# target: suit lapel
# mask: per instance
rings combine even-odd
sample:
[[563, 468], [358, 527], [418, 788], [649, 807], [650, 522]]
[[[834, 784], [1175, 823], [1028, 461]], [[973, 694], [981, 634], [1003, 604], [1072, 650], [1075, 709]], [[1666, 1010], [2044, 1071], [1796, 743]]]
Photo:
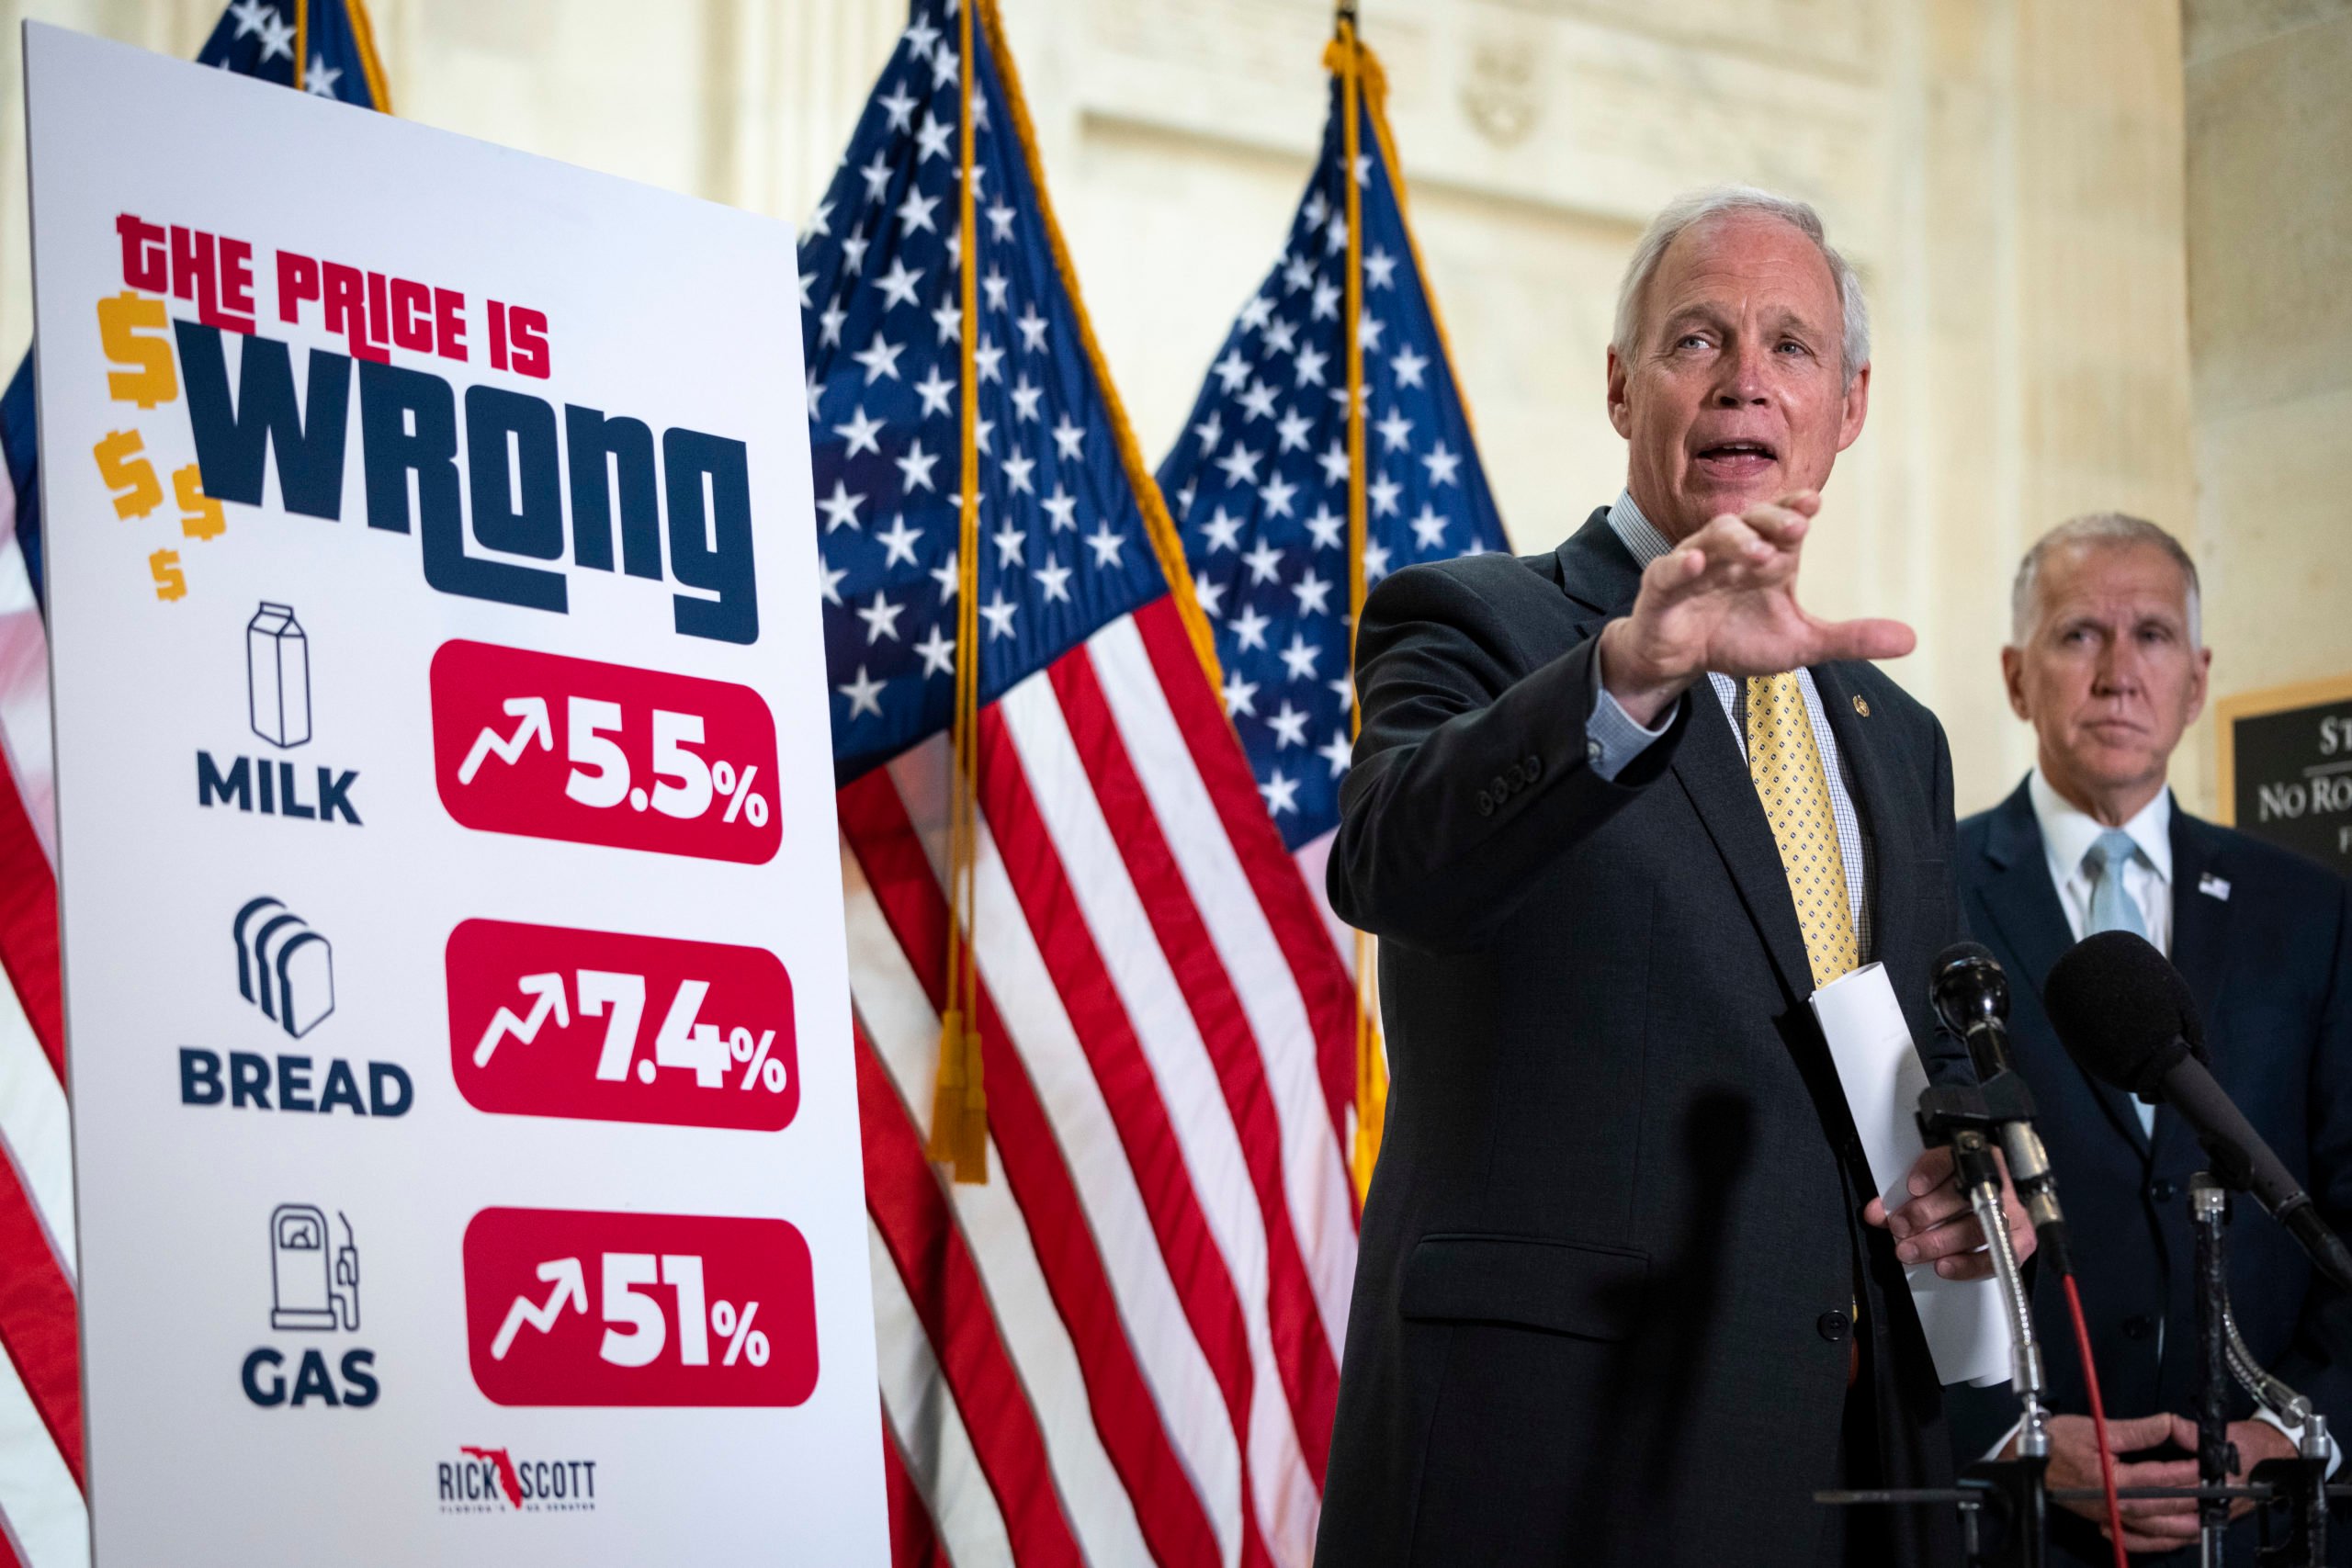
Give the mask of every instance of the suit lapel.
[[1888, 773], [1883, 750], [1872, 743], [1868, 725], [1855, 706], [1858, 688], [1840, 665], [1815, 666], [1812, 673], [1828, 723], [1853, 784], [1853, 802], [1867, 841], [1871, 874], [1864, 893], [1871, 907], [1872, 951], [1862, 956], [1885, 960], [1891, 969], [1908, 966], [1918, 935], [1914, 917], [1917, 901], [1907, 897], [1882, 897], [1883, 889], [1911, 890], [1917, 876], [1917, 840], [1911, 835], [1881, 833], [1877, 818], [1897, 797], [1897, 781]]
[[2232, 904], [2203, 890], [2225, 848], [2208, 825], [2188, 815], [2175, 801], [2171, 817], [2170, 840], [2173, 854], [2172, 900], [2173, 904], [2172, 962], [2188, 982], [2203, 1018], [2213, 1019], [2225, 977]]
[[1609, 523], [1609, 508], [1596, 509], [1584, 525], [1561, 544], [1555, 553], [1558, 579], [1566, 596], [1593, 615], [1604, 618], [1627, 612], [1638, 593], [1642, 570]]
[[[1928, 945], [1937, 934], [1926, 931], [1918, 915], [1923, 902], [1913, 893], [1928, 872], [1920, 855], [1923, 840], [1914, 832], [1882, 830], [1882, 823], [1925, 820], [1930, 805], [1889, 765], [1886, 751], [1858, 700], [1862, 696], [1851, 665], [1815, 666], [1811, 672], [1851, 784], [1850, 792], [1865, 843], [1869, 874], [1864, 891], [1871, 913], [1871, 946], [1862, 958], [1883, 963], [1916, 1040], [1930, 1039], [1937, 1028], [1924, 982], [1935, 956]], [[1950, 876], [1949, 867], [1933, 871], [1939, 878]]]
[[1698, 705], [1670, 767], [1719, 852], [1786, 988], [1801, 1001], [1815, 988], [1785, 868], [1748, 772], [1711, 683], [1703, 679], [1690, 692], [1690, 700]]
[[[2218, 1015], [2218, 1003], [2226, 981], [2232, 904], [2205, 891], [2209, 875], [2226, 876], [2226, 846], [2207, 824], [2188, 815], [2174, 799], [2169, 835], [2173, 856], [2171, 961], [2189, 987], [2201, 1018], [2210, 1024]], [[2155, 1134], [2160, 1155], [2168, 1156], [2190, 1134], [2168, 1108], [2159, 1106]], [[2228, 1043], [2208, 1032], [2208, 1046], [2217, 1054], [2226, 1051]]]
[[[2039, 999], [2052, 966], [2075, 940], [2049, 871], [2047, 852], [2032, 807], [2030, 785], [2024, 783], [1993, 813], [1984, 845], [1985, 874], [1975, 879], [1978, 896], [2005, 942], [2024, 966], [2026, 973], [2012, 977], [2012, 986], [2025, 986]], [[2075, 1066], [2119, 1136], [2123, 1137], [2144, 1160], [2150, 1148], [2133, 1100]]]

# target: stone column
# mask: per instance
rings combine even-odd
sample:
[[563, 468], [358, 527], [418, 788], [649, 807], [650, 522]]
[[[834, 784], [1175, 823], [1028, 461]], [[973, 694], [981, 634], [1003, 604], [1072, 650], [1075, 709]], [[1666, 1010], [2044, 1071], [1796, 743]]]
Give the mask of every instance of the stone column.
[[[2189, 0], [2185, 4], [2188, 148], [2187, 244], [2198, 483], [2198, 558], [2205, 578], [2205, 633], [2213, 649], [2216, 695], [2352, 672], [2352, 7], [2340, 0], [2261, 6]], [[2210, 761], [2200, 794], [2212, 798]]]

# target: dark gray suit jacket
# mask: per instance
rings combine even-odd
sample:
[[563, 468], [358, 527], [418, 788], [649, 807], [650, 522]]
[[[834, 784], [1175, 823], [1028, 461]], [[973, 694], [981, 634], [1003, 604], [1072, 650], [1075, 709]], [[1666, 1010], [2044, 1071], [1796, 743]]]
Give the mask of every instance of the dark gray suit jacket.
[[[2022, 784], [2001, 806], [1961, 824], [1961, 868], [1968, 926], [1996, 955], [2012, 982], [2012, 1051], [2030, 1086], [2059, 1187], [2107, 1411], [2119, 1417], [2193, 1411], [2199, 1359], [2185, 1190], [2206, 1160], [2189, 1128], [2160, 1107], [2150, 1140], [2129, 1097], [2084, 1074], [2058, 1041], [2039, 998], [2050, 969], [2074, 939], [2052, 882], [2028, 786]], [[2352, 895], [2340, 876], [2301, 857], [2188, 815], [2176, 805], [2171, 818], [2174, 962], [2199, 1002], [2216, 1077], [2341, 1232], [2352, 1225]], [[2249, 1200], [2236, 1201], [2229, 1241], [2233, 1312], [2252, 1352], [2328, 1414], [2341, 1441], [2352, 1438], [2352, 1331], [2345, 1304], [2317, 1284], [2299, 1247]], [[2061, 1291], [2049, 1278], [2037, 1281], [2036, 1318], [2056, 1412], [2087, 1415], [2087, 1394]], [[1955, 1393], [1953, 1429], [1963, 1461], [1979, 1455], [2015, 1421], [2015, 1404], [2007, 1387]], [[2070, 1517], [2056, 1520], [2060, 1562], [2109, 1562], [2098, 1536]], [[2250, 1400], [2233, 1398], [2233, 1418], [2251, 1416]], [[2147, 1562], [2193, 1562], [2194, 1550]], [[2340, 1525], [2331, 1541], [2352, 1547]], [[2250, 1562], [2250, 1541], [2232, 1549]]]
[[[1551, 556], [1476, 558], [1398, 572], [1367, 602], [1358, 655], [1366, 711], [1328, 876], [1338, 912], [1382, 937], [1380, 980], [1394, 1079], [1384, 1152], [1368, 1198], [1319, 1544], [1320, 1564], [1810, 1564], [1824, 1517], [1811, 1493], [1838, 1483], [1857, 1260], [1882, 1482], [1939, 1484], [1951, 1473], [1938, 1386], [1888, 1239], [1858, 1220], [1872, 1189], [1831, 1065], [1805, 1001], [1814, 986], [1783, 868], [1735, 739], [1704, 684], [1684, 698], [1667, 734], [1611, 783], [1587, 766], [1595, 634], [1635, 598], [1639, 573], [1600, 512]], [[1815, 670], [1872, 845], [1875, 945], [1920, 1041], [1935, 1042], [1925, 994], [1931, 958], [1958, 934], [1948, 751], [1936, 720], [1875, 669], [1843, 663]], [[1957, 1562], [1949, 1510], [1918, 1510], [1894, 1529], [1894, 1563]], [[1935, 1076], [1966, 1072], [1964, 1055], [1939, 1046]]]

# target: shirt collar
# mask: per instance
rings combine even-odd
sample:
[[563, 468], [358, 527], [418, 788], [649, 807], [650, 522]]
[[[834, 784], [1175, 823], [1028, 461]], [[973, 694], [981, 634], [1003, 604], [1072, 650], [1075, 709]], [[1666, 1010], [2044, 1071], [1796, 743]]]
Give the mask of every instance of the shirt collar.
[[1609, 525], [1634, 558], [1637, 566], [1645, 569], [1650, 563], [1669, 552], [1671, 544], [1645, 515], [1628, 490], [1623, 490], [1607, 514]]
[[[2048, 782], [2037, 765], [2029, 777], [2030, 798], [2048, 852], [2064, 878], [2080, 874], [2082, 862], [2106, 827], [2064, 799]], [[2170, 886], [2173, 869], [2169, 830], [2171, 802], [2169, 788], [2165, 788], [2121, 827], [2161, 880]]]

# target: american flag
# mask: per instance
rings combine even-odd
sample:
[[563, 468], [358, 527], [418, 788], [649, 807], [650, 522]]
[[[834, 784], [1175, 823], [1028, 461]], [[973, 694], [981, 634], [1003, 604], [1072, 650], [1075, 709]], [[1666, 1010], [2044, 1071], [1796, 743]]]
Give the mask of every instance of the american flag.
[[[89, 1562], [80, 1399], [71, 1147], [61, 1014], [47, 645], [40, 604], [42, 572], [32, 356], [28, 352], [0, 401], [0, 445], [7, 481], [0, 484], [0, 1568], [66, 1568]], [[220, 19], [198, 62], [295, 86], [299, 59], [303, 90], [368, 107], [390, 108], [361, 0], [237, 0]]]
[[[1204, 381], [1186, 429], [1159, 466], [1159, 480], [1179, 522], [1198, 601], [1214, 622], [1227, 707], [1246, 749], [1264, 806], [1318, 895], [1351, 750], [1348, 367], [1346, 133], [1342, 83], [1335, 71], [1321, 152], [1276, 264], [1241, 310]], [[1409, 229], [1375, 61], [1365, 50], [1355, 171], [1361, 213], [1359, 339], [1363, 372], [1366, 535], [1362, 565], [1367, 584], [1403, 566], [1509, 547]]]
[[[917, 0], [830, 191], [804, 231], [800, 271], [865, 1146], [895, 1540], [900, 1562], [1300, 1564], [1310, 1560], [1356, 1245], [1341, 1135], [1351, 1084], [1353, 999], [1309, 894], [1272, 827], [1188, 626], [1181, 553], [1102, 367], [1069, 279], [993, 5], [978, 0], [969, 62], [952, 0]], [[978, 448], [980, 692], [976, 944], [990, 1142], [987, 1183], [951, 1183], [923, 1157], [938, 1054], [949, 908], [944, 886], [956, 612], [960, 420], [972, 395]], [[961, 87], [972, 72], [974, 234], [959, 233]], [[959, 267], [976, 268], [973, 385], [963, 385]]]

